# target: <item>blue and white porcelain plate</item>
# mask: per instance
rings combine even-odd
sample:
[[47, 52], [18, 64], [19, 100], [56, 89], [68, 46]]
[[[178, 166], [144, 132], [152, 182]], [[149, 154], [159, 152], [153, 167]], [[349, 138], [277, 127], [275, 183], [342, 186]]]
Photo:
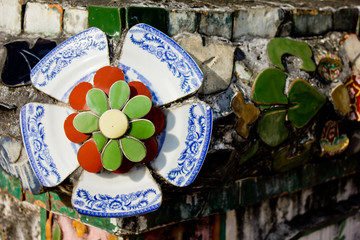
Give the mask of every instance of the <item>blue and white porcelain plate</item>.
[[67, 103], [68, 101], [69, 94], [74, 87], [80, 82], [86, 81], [91, 82], [95, 71], [102, 67], [109, 65], [108, 44], [105, 33], [96, 28], [90, 28], [66, 40], [60, 44], [43, 58], [32, 70], [30, 75], [32, 83], [36, 88], [61, 101]]
[[173, 185], [181, 187], [191, 184], [195, 179], [200, 170], [207, 153], [211, 138], [212, 126], [212, 112], [210, 107], [206, 104], [202, 102], [197, 102], [197, 103], [182, 105], [165, 110], [166, 120], [166, 126], [159, 140], [159, 146], [160, 150], [158, 156], [151, 163], [151, 167], [159, 174]]
[[141, 81], [149, 88], [153, 96], [153, 101], [155, 105], [163, 105], [174, 101], [197, 91], [201, 85], [203, 80], [203, 75], [200, 69], [188, 53], [173, 40], [165, 34], [154, 28], [145, 24], [137, 24], [130, 29], [126, 36], [118, 65], [124, 72], [128, 81]]
[[63, 127], [64, 121], [73, 111], [71, 109], [55, 105], [35, 103], [28, 103], [21, 109], [20, 118], [20, 124], [24, 146], [32, 168], [40, 183], [44, 186], [51, 187], [59, 184], [80, 165], [76, 159], [79, 145], [71, 142], [66, 137]]
[[81, 214], [100, 217], [124, 217], [147, 213], [155, 210], [159, 208], [162, 200], [162, 194], [160, 188], [151, 175], [149, 170], [143, 165], [131, 169], [130, 171], [124, 174], [117, 174], [105, 171], [95, 174], [84, 171], [80, 177], [78, 183], [73, 190], [72, 199], [72, 206]]

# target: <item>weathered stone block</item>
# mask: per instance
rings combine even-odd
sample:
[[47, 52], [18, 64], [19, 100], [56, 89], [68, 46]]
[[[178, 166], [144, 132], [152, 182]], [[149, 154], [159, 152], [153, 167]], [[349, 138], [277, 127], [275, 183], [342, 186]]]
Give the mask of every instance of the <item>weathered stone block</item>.
[[76, 34], [88, 28], [88, 12], [86, 9], [74, 8], [69, 8], [65, 10], [64, 17], [64, 31], [69, 34]]
[[307, 10], [293, 10], [293, 26], [292, 35], [297, 36], [309, 36], [325, 34], [333, 29], [333, 19], [332, 12], [327, 11]]
[[24, 19], [24, 31], [28, 33], [42, 34], [46, 36], [52, 36], [60, 34], [62, 30], [62, 23], [63, 9], [61, 6], [54, 4], [44, 4], [31, 2], [27, 2], [26, 9]]
[[258, 37], [263, 37], [270, 38], [275, 36], [281, 23], [283, 19], [284, 14], [282, 9], [276, 8], [258, 8], [254, 9], [246, 9], [240, 10], [234, 13], [234, 17], [233, 40], [239, 40], [242, 36], [246, 35]]
[[231, 39], [232, 31], [232, 13], [222, 12], [203, 12], [201, 15], [200, 19], [199, 32], [206, 35], [211, 36], [218, 36], [223, 37], [229, 39]]
[[196, 18], [197, 20], [196, 12], [188, 11], [184, 11], [176, 10], [178, 11], [173, 10], [175, 11], [169, 11], [167, 15], [168, 19], [168, 34], [171, 36], [175, 35], [182, 32], [195, 32], [196, 30]]
[[21, 33], [21, 0], [0, 0], [0, 31], [8, 32], [9, 33], [13, 34], [17, 34]]
[[334, 30], [337, 31], [345, 31], [355, 33], [356, 31], [357, 24], [359, 15], [359, 10], [355, 8], [345, 8], [339, 10], [334, 13]]
[[204, 75], [204, 81], [199, 93], [209, 94], [221, 91], [227, 89], [231, 81], [232, 72], [233, 66], [234, 50], [235, 48], [231, 45], [222, 41], [214, 40], [210, 42], [204, 46], [202, 38], [199, 34], [186, 34], [179, 36], [176, 40], [194, 59], [197, 63], [201, 69]]

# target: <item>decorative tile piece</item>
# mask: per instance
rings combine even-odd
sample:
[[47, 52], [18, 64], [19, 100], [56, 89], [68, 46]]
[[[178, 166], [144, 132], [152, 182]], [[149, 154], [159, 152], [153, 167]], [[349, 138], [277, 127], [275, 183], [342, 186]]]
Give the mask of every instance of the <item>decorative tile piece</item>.
[[102, 152], [101, 161], [102, 159], [102, 164], [104, 168], [105, 169], [109, 171], [114, 171], [119, 168], [122, 162], [122, 152], [117, 141], [118, 140], [110, 140], [105, 146], [103, 151]]
[[154, 135], [155, 131], [155, 127], [153, 123], [151, 121], [143, 119], [144, 120], [135, 120], [131, 121], [131, 126], [132, 126], [129, 132], [129, 135], [141, 140], [144, 139], [146, 139]]
[[149, 170], [144, 166], [133, 167], [129, 172], [122, 174], [116, 174], [104, 171], [97, 174], [94, 174], [84, 171], [80, 177], [77, 185], [74, 187], [72, 196], [72, 204], [77, 211], [81, 214], [100, 217], [124, 217], [147, 213], [155, 210], [159, 208], [162, 200], [162, 194], [159, 187], [151, 175]]
[[348, 90], [350, 99], [350, 113], [349, 115], [351, 120], [356, 121], [360, 121], [360, 76], [358, 75], [351, 75], [346, 79], [345, 84]]
[[90, 136], [89, 134], [85, 134], [81, 132], [80, 132], [74, 127], [73, 122], [74, 119], [77, 115], [77, 113], [73, 113], [69, 115], [64, 122], [64, 130], [67, 138], [72, 142], [77, 143], [81, 143], [88, 139]]
[[315, 142], [316, 141], [312, 140], [307, 142], [304, 145], [304, 150], [301, 152], [297, 152], [291, 156], [289, 156], [289, 154], [290, 146], [287, 146], [279, 150], [275, 155], [273, 161], [273, 167], [275, 171], [280, 172], [284, 172], [296, 167], [303, 165], [310, 159], [312, 151], [311, 151], [314, 145]]
[[73, 124], [76, 130], [82, 133], [84, 133], [88, 134], [93, 132], [99, 130], [99, 118], [95, 115], [91, 113], [85, 112], [83, 112], [76, 115], [73, 121]]
[[296, 9], [292, 11], [292, 16], [293, 28], [292, 35], [301, 37], [318, 35], [322, 35], [332, 30], [333, 28], [333, 15], [332, 11], [319, 11], [312, 9]]
[[319, 58], [319, 62], [317, 67], [317, 71], [320, 76], [325, 80], [330, 82], [337, 78], [342, 70], [342, 64], [341, 60], [338, 56], [324, 52], [323, 52], [317, 57]]
[[284, 94], [284, 90], [286, 78], [286, 74], [282, 71], [278, 69], [274, 68], [268, 68], [263, 71], [259, 73], [253, 85], [252, 94], [252, 99], [255, 103], [262, 104], [270, 105], [277, 104], [287, 104], [288, 102], [286, 95]]
[[43, 39], [38, 39], [33, 48], [30, 50], [28, 42], [21, 42], [23, 41], [9, 43], [4, 45], [7, 51], [6, 61], [2, 70], [1, 79], [4, 84], [8, 86], [14, 87], [29, 84], [30, 82], [30, 71], [40, 60], [42, 58], [56, 46], [56, 42]]
[[[108, 50], [107, 40], [105, 34], [97, 28], [90, 28], [64, 41], [56, 48], [52, 51], [38, 64], [31, 70], [31, 80], [34, 86], [38, 89], [60, 101], [68, 103], [71, 90], [80, 82], [88, 82], [92, 83], [94, 72], [100, 68], [109, 65]], [[69, 55], [64, 55], [63, 52], [69, 53]]]
[[263, 116], [258, 122], [257, 127], [257, 131], [261, 140], [269, 146], [274, 147], [278, 145], [284, 141], [288, 138], [288, 130], [285, 125], [286, 109], [282, 108], [277, 108], [265, 111]]
[[272, 63], [280, 68], [280, 69], [285, 70], [281, 60], [284, 54], [289, 54], [298, 57], [302, 60], [302, 64], [301, 69], [310, 72], [316, 71], [316, 66], [312, 59], [312, 50], [306, 42], [300, 42], [293, 40], [285, 38], [273, 38], [269, 43], [267, 47], [267, 52], [269, 59]]
[[68, 140], [63, 129], [63, 125], [66, 118], [72, 113], [74, 112], [70, 109], [54, 105], [41, 104], [37, 103], [28, 103], [21, 109], [20, 118], [20, 125], [23, 138], [23, 142], [32, 168], [33, 168], [34, 172], [42, 185], [49, 187], [58, 185], [80, 165], [77, 162], [72, 160], [77, 156], [78, 146]]
[[337, 31], [343, 32], [356, 33], [356, 28], [358, 20], [359, 14], [359, 10], [356, 8], [342, 8], [335, 11], [334, 16], [334, 30]]
[[291, 106], [288, 111], [288, 116], [289, 120], [293, 123], [296, 128], [301, 128], [307, 124], [311, 119], [320, 109], [324, 105], [326, 101], [326, 97], [304, 80], [300, 79], [296, 79], [290, 87], [289, 92], [289, 102]]
[[[145, 24], [138, 24], [130, 29], [126, 36], [119, 62], [119, 68], [123, 70], [126, 76], [126, 82], [139, 81], [146, 85], [150, 91], [152, 96], [152, 100], [155, 105], [163, 105], [193, 93], [198, 90], [202, 83], [203, 75], [201, 71], [192, 58], [173, 40], [161, 32]], [[157, 69], [156, 74], [153, 70]]]
[[86, 82], [82, 82], [80, 83], [74, 87], [69, 96], [69, 103], [72, 108], [76, 110], [89, 110], [89, 108], [87, 105], [86, 100], [86, 96], [89, 90], [93, 87], [91, 83]]
[[82, 31], [86, 30], [88, 27], [88, 15], [89, 15], [87, 10], [83, 8], [66, 8], [64, 12], [63, 23], [64, 27], [64, 31], [68, 34], [74, 35], [79, 33]]
[[179, 33], [184, 32], [191, 32], [191, 33], [196, 31], [196, 27], [197, 15], [195, 11], [181, 10], [172, 10], [167, 12], [168, 27], [168, 31], [169, 36], [173, 36]]
[[248, 124], [250, 124], [254, 123], [257, 119], [260, 113], [260, 111], [257, 107], [252, 104], [245, 104], [245, 102], [243, 96], [241, 92], [237, 92], [237, 93], [233, 99], [232, 98], [231, 104], [233, 111], [237, 116], [239, 118], [236, 123], [235, 129], [239, 135], [245, 138], [247, 138], [249, 134], [248, 128]]
[[346, 86], [344, 84], [340, 84], [334, 89], [333, 90], [331, 94], [332, 100], [333, 100], [334, 108], [338, 110], [344, 115], [348, 114], [350, 111], [350, 98], [349, 93]]
[[232, 35], [232, 13], [222, 12], [210, 12], [206, 11], [201, 14], [199, 28], [199, 33], [204, 34], [210, 36], [218, 36], [223, 37], [229, 39], [231, 39]]
[[9, 0], [7, 1], [1, 1], [0, 16], [0, 30], [3, 32], [7, 32], [16, 35], [21, 33], [22, 5], [23, 3], [19, 0]]
[[348, 147], [349, 143], [349, 139], [346, 134], [344, 134], [340, 135], [339, 126], [337, 121], [333, 121], [331, 120], [326, 122], [321, 135], [320, 143], [322, 151], [322, 155], [329, 156], [334, 156], [334, 155], [342, 153]]
[[109, 96], [110, 105], [112, 109], [121, 109], [129, 99], [130, 93], [130, 88], [126, 82], [122, 81], [118, 81], [114, 83], [110, 89], [109, 94], [110, 98]]
[[107, 35], [118, 39], [120, 36], [122, 28], [121, 13], [121, 9], [119, 8], [113, 7], [93, 6], [89, 6], [88, 9], [88, 21], [89, 27], [95, 27], [100, 29], [106, 33]]
[[[200, 101], [199, 103], [189, 104], [185, 104], [181, 106], [167, 109], [165, 112], [166, 120], [166, 125], [162, 135], [160, 133], [159, 140], [159, 155], [150, 163], [153, 169], [165, 179], [172, 184], [176, 186], [186, 186], [192, 183], [196, 177], [205, 159], [206, 153], [209, 145], [212, 128], [212, 112], [210, 107]], [[188, 119], [185, 121], [181, 119]]]
[[134, 138], [129, 137], [125, 137], [120, 139], [120, 145], [126, 158], [133, 162], [139, 162], [143, 160], [146, 156], [146, 148], [144, 144], [140, 141]]
[[101, 90], [96, 88], [93, 88], [88, 91], [86, 95], [86, 102], [91, 111], [100, 116], [101, 115], [106, 111], [109, 109], [108, 103], [108, 99], [106, 94]]
[[99, 153], [97, 145], [95, 141], [91, 139], [83, 144], [80, 148], [77, 154], [77, 159], [81, 167], [88, 172], [95, 173], [99, 172], [102, 168], [103, 167], [100, 153]]
[[127, 28], [131, 28], [137, 24], [142, 23], [149, 25], [159, 30], [160, 31], [165, 33], [167, 31], [166, 20], [166, 13], [165, 9], [161, 8], [143, 7], [127, 7], [126, 10], [126, 14]]

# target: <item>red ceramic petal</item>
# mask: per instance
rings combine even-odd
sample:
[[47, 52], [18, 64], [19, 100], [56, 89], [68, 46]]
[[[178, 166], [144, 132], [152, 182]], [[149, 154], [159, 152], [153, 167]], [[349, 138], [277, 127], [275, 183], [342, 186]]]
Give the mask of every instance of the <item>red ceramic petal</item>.
[[146, 157], [140, 162], [142, 163], [148, 163], [150, 162], [157, 156], [158, 152], [158, 144], [155, 138], [153, 137], [144, 141], [144, 143], [146, 147], [147, 153]]
[[95, 173], [99, 172], [102, 168], [101, 155], [98, 151], [96, 144], [94, 140], [89, 140], [82, 145], [79, 150], [77, 156], [80, 166], [84, 168], [86, 171], [90, 172]]
[[82, 133], [76, 130], [74, 126], [73, 125], [73, 120], [77, 114], [78, 113], [73, 113], [68, 116], [64, 122], [64, 129], [66, 137], [72, 142], [77, 143], [81, 143], [88, 139], [90, 135]]
[[116, 67], [108, 66], [107, 66], [100, 69], [95, 73], [94, 78], [94, 87], [102, 90], [108, 95], [109, 95], [110, 87], [116, 82], [120, 80], [124, 80], [124, 74], [122, 70]]
[[122, 174], [128, 172], [134, 165], [134, 163], [130, 161], [126, 158], [124, 157], [121, 165], [117, 170], [113, 171], [113, 173]]
[[93, 88], [92, 84], [91, 84], [87, 82], [81, 82], [76, 86], [74, 87], [69, 96], [69, 102], [72, 108], [76, 110], [87, 110], [89, 109], [86, 103], [86, 95], [89, 90]]
[[152, 107], [150, 111], [144, 118], [149, 120], [153, 123], [155, 127], [155, 131], [154, 135], [156, 135], [160, 133], [164, 128], [165, 124], [165, 117], [161, 109], [154, 107]]
[[129, 83], [128, 84], [130, 88], [130, 98], [131, 98], [137, 95], [143, 95], [147, 96], [151, 101], [152, 97], [150, 90], [141, 82], [137, 81], [134, 81]]

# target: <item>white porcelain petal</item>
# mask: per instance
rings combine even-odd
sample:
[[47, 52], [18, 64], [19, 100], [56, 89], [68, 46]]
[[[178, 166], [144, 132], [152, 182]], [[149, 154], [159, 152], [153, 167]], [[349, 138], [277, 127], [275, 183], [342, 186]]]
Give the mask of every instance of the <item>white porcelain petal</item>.
[[212, 113], [211, 108], [205, 103], [200, 102], [196, 103], [183, 105], [174, 108], [170, 108], [164, 111], [166, 118], [166, 126], [158, 140], [159, 144], [159, 155], [151, 162], [151, 166], [155, 171], [172, 184], [176, 186], [186, 186], [192, 183], [200, 170], [206, 155], [211, 138], [212, 126]]
[[23, 141], [31, 166], [33, 169], [35, 174], [43, 186], [51, 187], [59, 184], [79, 166], [77, 159], [77, 152], [80, 145], [70, 142], [66, 137], [63, 126], [65, 118], [73, 112], [73, 110], [62, 106], [36, 103], [28, 103], [21, 109], [20, 118], [20, 124]]
[[137, 24], [130, 29], [127, 34], [124, 42], [118, 66], [124, 71], [127, 81], [141, 81], [149, 88], [153, 96], [153, 101], [155, 105], [163, 105], [193, 93], [198, 90], [202, 83], [203, 79], [203, 75], [200, 69], [187, 52], [168, 36], [156, 29], [145, 24]]
[[149, 170], [143, 165], [142, 166], [134, 167], [128, 172], [124, 174], [117, 174], [105, 171], [95, 174], [84, 171], [80, 177], [77, 186], [75, 186], [72, 196], [72, 206], [81, 214], [100, 217], [124, 217], [147, 213], [158, 209], [162, 200], [162, 194], [159, 187], [151, 175]]
[[67, 103], [70, 92], [78, 83], [85, 81], [93, 81], [93, 76], [98, 69], [109, 64], [109, 55], [107, 39], [105, 33], [96, 28], [90, 28], [66, 40], [60, 44], [43, 58], [32, 70], [30, 75], [32, 83], [36, 88], [61, 101]]

